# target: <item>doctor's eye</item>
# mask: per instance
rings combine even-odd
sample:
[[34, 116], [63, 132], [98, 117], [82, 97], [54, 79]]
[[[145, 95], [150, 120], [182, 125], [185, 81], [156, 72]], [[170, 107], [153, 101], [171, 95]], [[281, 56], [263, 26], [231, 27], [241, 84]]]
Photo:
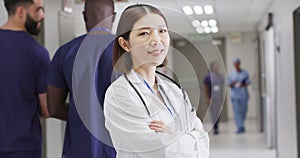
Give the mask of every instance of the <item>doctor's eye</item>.
[[148, 35], [150, 33], [148, 32], [143, 32], [139, 33], [139, 36]]
[[161, 31], [159, 32], [164, 33], [168, 31], [168, 30], [164, 28], [163, 28], [159, 30]]

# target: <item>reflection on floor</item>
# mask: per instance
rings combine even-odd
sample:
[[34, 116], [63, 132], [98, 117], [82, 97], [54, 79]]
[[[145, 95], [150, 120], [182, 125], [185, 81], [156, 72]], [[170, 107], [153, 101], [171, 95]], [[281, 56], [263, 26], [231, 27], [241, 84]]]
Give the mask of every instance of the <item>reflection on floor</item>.
[[256, 120], [246, 120], [246, 133], [237, 135], [233, 119], [227, 122], [220, 124], [220, 134], [214, 136], [210, 130], [210, 158], [276, 158], [276, 154], [275, 150], [269, 149], [266, 144], [264, 138], [264, 134], [259, 132]]

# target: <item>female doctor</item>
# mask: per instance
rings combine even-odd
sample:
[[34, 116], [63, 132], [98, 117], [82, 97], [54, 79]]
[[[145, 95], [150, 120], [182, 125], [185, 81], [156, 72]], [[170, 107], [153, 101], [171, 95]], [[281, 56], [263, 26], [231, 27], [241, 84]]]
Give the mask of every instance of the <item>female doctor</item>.
[[207, 132], [204, 131], [201, 121], [196, 115], [186, 94], [179, 85], [176, 85], [174, 81], [161, 76], [156, 73], [157, 66], [165, 65], [170, 42], [166, 19], [160, 10], [152, 6], [144, 4], [138, 4], [127, 7], [121, 16], [117, 29], [117, 36], [115, 40], [114, 52], [114, 67], [118, 71], [125, 74], [111, 84], [106, 93], [105, 98], [104, 105], [105, 125], [110, 133], [114, 147], [117, 149], [117, 158], [209, 158], [209, 140]]

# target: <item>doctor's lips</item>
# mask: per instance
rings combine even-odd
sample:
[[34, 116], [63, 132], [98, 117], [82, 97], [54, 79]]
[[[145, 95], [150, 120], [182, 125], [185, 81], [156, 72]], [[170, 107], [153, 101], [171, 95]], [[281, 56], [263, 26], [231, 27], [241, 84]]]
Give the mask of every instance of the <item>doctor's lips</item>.
[[165, 51], [165, 49], [156, 49], [152, 50], [148, 50], [147, 53], [153, 55], [153, 56], [157, 56], [161, 54], [161, 53]]

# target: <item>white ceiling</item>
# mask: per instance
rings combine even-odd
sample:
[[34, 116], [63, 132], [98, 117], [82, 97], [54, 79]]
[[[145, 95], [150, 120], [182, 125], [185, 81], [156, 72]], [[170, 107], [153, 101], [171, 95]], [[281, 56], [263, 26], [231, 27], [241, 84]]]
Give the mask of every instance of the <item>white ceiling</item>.
[[[128, 2], [116, 2], [116, 8], [117, 12], [121, 12], [125, 7], [131, 4], [142, 3], [152, 4], [157, 7], [162, 7], [168, 19], [168, 22], [170, 29], [175, 31], [178, 33], [196, 33], [195, 29], [192, 27], [191, 22], [192, 19], [196, 19], [200, 20], [212, 18], [216, 18], [218, 25], [220, 29], [220, 33], [223, 34], [230, 32], [244, 32], [251, 31], [255, 30], [258, 24], [266, 13], [269, 7], [273, 0], [150, 0], [128, 0]], [[195, 15], [188, 17], [184, 15], [181, 9], [182, 6], [187, 5], [193, 6], [194, 5], [204, 5], [206, 4], [213, 5], [215, 10], [215, 14], [211, 15]]]

